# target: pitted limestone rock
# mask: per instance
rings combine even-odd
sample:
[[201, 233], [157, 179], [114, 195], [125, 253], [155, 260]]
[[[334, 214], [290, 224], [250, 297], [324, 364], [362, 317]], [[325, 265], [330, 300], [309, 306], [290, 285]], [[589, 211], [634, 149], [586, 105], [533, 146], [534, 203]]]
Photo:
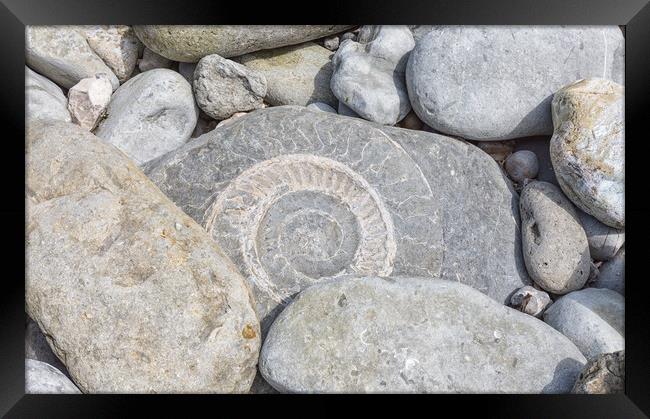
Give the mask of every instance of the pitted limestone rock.
[[427, 133], [389, 127], [296, 106], [284, 106], [255, 111], [209, 133], [173, 152], [147, 164], [145, 170], [152, 180], [189, 215], [206, 227], [251, 283], [256, 299], [258, 314], [265, 330], [277, 313], [296, 293], [322, 279], [347, 274], [383, 275], [406, 274], [450, 279], [471, 285], [504, 303], [513, 291], [529, 283], [520, 254], [517, 199], [496, 163], [474, 147], [452, 139]]

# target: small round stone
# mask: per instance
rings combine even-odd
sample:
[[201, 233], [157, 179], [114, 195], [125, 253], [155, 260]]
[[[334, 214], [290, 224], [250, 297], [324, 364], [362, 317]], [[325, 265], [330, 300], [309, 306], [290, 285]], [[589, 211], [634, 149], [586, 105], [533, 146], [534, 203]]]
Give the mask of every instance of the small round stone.
[[532, 151], [524, 150], [520, 150], [510, 155], [506, 160], [505, 167], [508, 174], [512, 180], [519, 183], [526, 179], [535, 179], [539, 170], [539, 164], [537, 156]]
[[551, 303], [551, 299], [547, 293], [530, 286], [524, 286], [513, 294], [510, 300], [510, 305], [514, 308], [527, 314], [540, 318], [545, 310]]
[[331, 51], [338, 49], [339, 45], [339, 37], [337, 36], [331, 36], [333, 37], [328, 37], [324, 39], [324, 44], [323, 42], [324, 47]]

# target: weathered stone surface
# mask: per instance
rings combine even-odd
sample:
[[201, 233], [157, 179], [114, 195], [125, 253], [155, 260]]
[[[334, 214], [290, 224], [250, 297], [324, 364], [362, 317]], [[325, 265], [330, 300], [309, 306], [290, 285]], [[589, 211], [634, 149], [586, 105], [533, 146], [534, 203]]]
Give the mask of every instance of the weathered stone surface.
[[265, 379], [280, 391], [304, 393], [320, 392], [499, 393], [565, 393], [570, 391], [586, 360], [569, 340], [537, 319], [506, 307], [463, 284], [426, 278], [400, 278], [355, 277], [337, 279], [305, 289], [278, 317], [265, 340], [260, 356], [260, 370]]
[[52, 351], [45, 335], [43, 334], [38, 325], [33, 319], [29, 318], [25, 331], [25, 358], [40, 361], [50, 365], [60, 371], [65, 375], [67, 371], [65, 367]]
[[119, 81], [113, 72], [91, 48], [77, 26], [26, 26], [25, 35], [25, 42], [26, 64], [51, 80], [66, 88], [70, 88], [84, 78], [93, 77], [99, 74], [106, 74], [115, 90], [119, 85]]
[[262, 73], [238, 63], [213, 54], [202, 58], [199, 62], [194, 72], [194, 76], [192, 85], [196, 100], [199, 106], [206, 114], [215, 119], [222, 120], [229, 118], [235, 113], [249, 111], [262, 108], [267, 91], [267, 80]]
[[592, 359], [600, 354], [618, 351], [624, 349], [624, 308], [625, 302], [623, 297], [618, 293], [608, 289], [585, 288], [568, 294], [555, 301], [544, 313], [544, 321], [569, 338], [581, 351], [587, 359]]
[[337, 110], [335, 109], [331, 106], [325, 103], [321, 102], [316, 102], [309, 104], [307, 107], [308, 109], [313, 110], [332, 113], [337, 115]]
[[158, 54], [145, 47], [142, 58], [138, 60], [138, 67], [141, 72], [145, 72], [151, 70], [161, 68], [168, 69], [172, 67], [173, 63], [172, 61]]
[[625, 387], [625, 350], [612, 353], [602, 354], [587, 363], [575, 384], [572, 393], [581, 394], [619, 394], [624, 393]]
[[625, 231], [613, 228], [605, 225], [590, 215], [582, 211], [578, 210], [578, 214], [588, 239], [591, 257], [598, 261], [606, 261], [612, 259], [623, 245], [625, 241]]
[[622, 247], [616, 254], [614, 258], [604, 263], [600, 266], [598, 275], [595, 280], [590, 286], [596, 288], [606, 288], [617, 292], [622, 295], [625, 295], [625, 247]]
[[112, 92], [112, 88], [109, 80], [103, 76], [83, 79], [69, 90], [68, 95], [68, 109], [72, 117], [72, 122], [90, 131], [95, 128], [99, 120], [104, 114], [111, 99]]
[[552, 115], [555, 130], [550, 144], [550, 154], [555, 172], [562, 189], [575, 205], [610, 227], [624, 228], [624, 185], [625, 181], [624, 160], [624, 87], [607, 79], [591, 79], [581, 80], [563, 88], [554, 95], [552, 103]]
[[67, 99], [59, 86], [25, 66], [25, 93], [26, 119], [52, 119], [67, 122], [71, 122], [71, 117], [67, 109]]
[[530, 286], [525, 286], [515, 292], [510, 299], [510, 306], [527, 314], [540, 318], [545, 310], [551, 303], [551, 299], [547, 293]]
[[403, 119], [411, 109], [404, 76], [408, 56], [415, 44], [410, 30], [405, 26], [381, 25], [383, 26], [364, 26], [360, 32], [358, 41], [344, 41], [332, 59], [334, 70], [331, 80], [331, 90], [339, 100], [365, 119], [387, 125], [393, 125]]
[[549, 110], [553, 93], [566, 84], [581, 78], [597, 76], [622, 82], [624, 74], [624, 38], [617, 26], [434, 26], [418, 42], [411, 54], [407, 68], [406, 77], [410, 100], [415, 111], [423, 122], [441, 132], [477, 140], [495, 140], [552, 134], [553, 126]]
[[96, 131], [97, 136], [122, 150], [140, 165], [180, 146], [189, 139], [197, 121], [197, 110], [191, 87], [179, 73], [165, 69], [155, 69], [140, 74], [132, 78], [120, 87], [114, 94], [107, 110], [108, 116], [101, 122]]
[[332, 52], [313, 42], [303, 44], [248, 54], [238, 58], [238, 61], [250, 68], [263, 74], [268, 84], [267, 102], [272, 105], [300, 105], [304, 106], [316, 102], [323, 102], [336, 107], [337, 100], [330, 88], [330, 81], [333, 69], [331, 61]]
[[43, 362], [32, 359], [25, 359], [25, 392], [28, 394], [79, 394], [81, 393], [74, 383], [60, 371], [54, 367]]
[[557, 186], [545, 182], [533, 181], [525, 186], [521, 193], [520, 206], [523, 255], [529, 275], [544, 290], [557, 294], [565, 294], [583, 287], [589, 275], [591, 261], [587, 239], [575, 209]]
[[198, 62], [202, 57], [212, 54], [217, 54], [223, 57], [233, 57], [256, 51], [298, 44], [342, 31], [351, 25], [226, 25], [200, 26], [181, 26], [150, 25], [148, 26], [134, 26], [138, 38], [150, 49], [174, 61], [189, 62]]
[[27, 128], [27, 191], [26, 310], [50, 338], [51, 347], [65, 365], [79, 388], [85, 392], [247, 392], [253, 380], [260, 342], [260, 330], [247, 287], [233, 265], [200, 226], [169, 201], [124, 154], [81, 128], [69, 123], [38, 121]]
[[252, 286], [263, 330], [294, 294], [324, 278], [350, 273], [386, 275], [398, 274], [439, 277], [469, 284], [505, 304], [512, 292], [529, 282], [521, 256], [517, 198], [495, 162], [474, 147], [443, 136], [389, 127], [300, 107], [286, 106], [255, 111], [209, 133], [173, 152], [146, 165], [146, 174], [182, 209], [206, 228], [233, 260]]
[[86, 39], [89, 45], [92, 49], [114, 73], [120, 82], [126, 81], [132, 74], [137, 62], [139, 55], [139, 49], [141, 45], [133, 30], [130, 26], [122, 25], [104, 25], [102, 26], [86, 26], [82, 27]]
[[535, 179], [539, 170], [539, 165], [537, 157], [532, 151], [522, 150], [523, 151], [518, 151], [510, 155], [505, 162], [505, 168], [510, 178], [516, 182], [521, 183], [526, 179]]

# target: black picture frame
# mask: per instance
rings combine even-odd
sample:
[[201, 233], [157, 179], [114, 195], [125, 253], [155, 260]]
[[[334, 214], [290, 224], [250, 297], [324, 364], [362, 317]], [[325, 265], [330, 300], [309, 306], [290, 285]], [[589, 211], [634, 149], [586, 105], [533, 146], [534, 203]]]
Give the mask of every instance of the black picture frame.
[[194, 396], [97, 395], [24, 395], [24, 350], [25, 308], [24, 304], [25, 238], [24, 173], [25, 169], [24, 138], [24, 26], [43, 24], [138, 24], [149, 23], [172, 24], [312, 24], [335, 23], [392, 24], [604, 24], [625, 25], [626, 45], [625, 103], [626, 109], [626, 191], [626, 225], [627, 280], [626, 289], [626, 385], [624, 395], [585, 396], [577, 395], [430, 395], [422, 397], [402, 396], [397, 401], [392, 397], [363, 396], [356, 398], [370, 408], [405, 409], [420, 403], [432, 413], [453, 412], [454, 416], [472, 411], [488, 417], [513, 417], [582, 418], [612, 417], [633, 418], [650, 416], [650, 313], [642, 261], [646, 256], [644, 241], [648, 234], [646, 218], [650, 208], [643, 196], [648, 152], [648, 105], [650, 94], [650, 5], [648, 0], [586, 0], [518, 1], [494, 0], [489, 2], [467, 1], [341, 1], [252, 4], [247, 2], [174, 1], [2, 0], [0, 7], [0, 44], [2, 63], [1, 127], [4, 139], [2, 173], [4, 194], [0, 210], [3, 222], [5, 266], [11, 267], [2, 284], [0, 311], [0, 414], [10, 417], [113, 417], [133, 414], [138, 408], [152, 415], [161, 410], [165, 416], [187, 415], [188, 407], [204, 406], [216, 414], [225, 414], [225, 404], [241, 413], [257, 408], [266, 410], [275, 402], [283, 414], [298, 402], [318, 411], [342, 410], [340, 402], [351, 396], [232, 396], [216, 395]]

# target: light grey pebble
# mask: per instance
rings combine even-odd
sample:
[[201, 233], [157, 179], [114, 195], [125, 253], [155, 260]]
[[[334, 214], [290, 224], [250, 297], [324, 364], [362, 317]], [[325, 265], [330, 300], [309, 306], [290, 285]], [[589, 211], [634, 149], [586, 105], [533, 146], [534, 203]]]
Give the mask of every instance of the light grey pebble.
[[564, 85], [585, 77], [605, 77], [622, 83], [624, 75], [624, 38], [619, 28], [613, 26], [434, 26], [420, 38], [409, 59], [406, 74], [406, 79], [412, 106], [422, 121], [441, 132], [475, 140], [490, 141], [553, 134], [553, 124], [549, 110], [553, 94]]
[[[550, 136], [535, 136], [533, 137], [527, 137], [514, 140], [514, 152], [525, 150], [535, 153], [538, 161], [538, 171], [536, 180], [547, 182], [559, 186], [558, 182], [555, 175], [550, 156]], [[494, 142], [480, 142], [480, 144], [490, 144]]]
[[46, 363], [32, 359], [25, 359], [25, 393], [30, 394], [79, 394], [81, 393], [74, 383], [60, 371], [54, 367]]
[[557, 186], [542, 181], [534, 181], [527, 184], [521, 192], [520, 211], [522, 226], [522, 237], [523, 255], [529, 275], [544, 290], [556, 294], [565, 294], [583, 287], [589, 276], [591, 259], [586, 235], [576, 212], [571, 203]]
[[587, 359], [592, 359], [603, 353], [615, 352], [624, 349], [625, 318], [624, 314], [625, 302], [624, 298], [617, 292], [607, 289], [586, 288], [579, 291], [572, 292], [556, 300], [544, 313], [544, 321], [569, 338], [580, 349]]
[[547, 307], [551, 304], [551, 300], [548, 294], [531, 286], [524, 286], [515, 292], [511, 297], [510, 302], [510, 306], [529, 315], [540, 318]]
[[52, 119], [67, 122], [71, 122], [71, 117], [67, 107], [67, 99], [61, 88], [47, 78], [36, 73], [29, 68], [25, 66], [25, 101], [26, 119]]
[[505, 162], [505, 167], [508, 174], [513, 181], [520, 183], [525, 179], [535, 179], [539, 170], [539, 165], [537, 157], [532, 151], [523, 150], [515, 152], [508, 157]]
[[569, 393], [586, 361], [576, 346], [569, 340], [539, 320], [502, 305], [474, 289], [453, 281], [405, 277], [388, 278], [366, 277], [348, 277], [320, 283], [304, 290], [278, 317], [271, 328], [262, 348], [259, 367], [264, 378], [280, 392], [312, 393]]
[[348, 40], [342, 43], [333, 58], [334, 70], [331, 81], [331, 90], [339, 100], [365, 119], [387, 125], [393, 125], [402, 120], [411, 109], [404, 77], [404, 73], [409, 54], [415, 44], [410, 30], [405, 26], [383, 25], [385, 26], [363, 26], [356, 42]]
[[143, 164], [180, 146], [190, 138], [197, 121], [197, 110], [190, 85], [179, 73], [166, 69], [154, 69], [135, 76], [122, 85], [113, 95], [107, 110], [107, 117], [101, 121], [95, 132], [97, 136], [120, 149], [139, 164]]
[[561, 188], [577, 207], [593, 216], [606, 225], [620, 229], [624, 227], [624, 204], [625, 186], [624, 153], [625, 149], [624, 116], [624, 89], [622, 85], [606, 79], [591, 78], [578, 81], [562, 88], [554, 95], [552, 103], [552, 116], [555, 129], [550, 144], [550, 153], [554, 169]]
[[113, 72], [91, 48], [81, 31], [80, 27], [70, 26], [26, 26], [25, 33], [25, 42], [26, 64], [39, 73], [65, 88], [70, 88], [84, 78], [93, 77], [99, 74], [105, 74], [109, 79], [114, 91], [119, 85], [119, 81]]
[[625, 296], [625, 247], [622, 247], [611, 260], [604, 262], [599, 268], [599, 272], [594, 282], [590, 284], [591, 287], [598, 288], [605, 288], [610, 289], [619, 293]]
[[591, 257], [595, 260], [600, 261], [606, 261], [612, 259], [624, 244], [625, 240], [625, 231], [613, 228], [605, 225], [592, 216], [578, 209], [578, 214], [588, 239]]
[[233, 61], [214, 54], [202, 58], [198, 63], [194, 73], [192, 86], [196, 101], [201, 109], [208, 115], [217, 120], [227, 119], [237, 112], [244, 112], [262, 108], [264, 99], [267, 93], [267, 80], [263, 74], [255, 70]]

